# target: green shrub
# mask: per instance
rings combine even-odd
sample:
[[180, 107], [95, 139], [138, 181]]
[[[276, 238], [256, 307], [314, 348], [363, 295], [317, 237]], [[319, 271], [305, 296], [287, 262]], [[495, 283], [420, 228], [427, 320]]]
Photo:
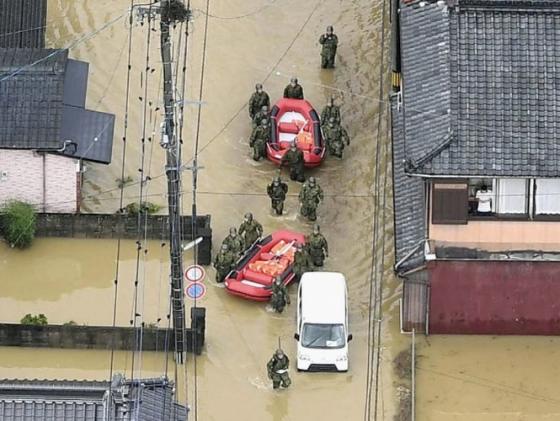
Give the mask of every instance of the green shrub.
[[29, 325], [44, 326], [48, 324], [48, 322], [47, 318], [44, 314], [34, 315], [30, 314], [26, 314], [21, 320], [20, 323], [24, 325]]
[[71, 320], [69, 321], [64, 323], [63, 325], [66, 326], [75, 326], [78, 324], [75, 321]]
[[127, 176], [123, 178], [118, 178], [116, 179], [117, 185], [119, 189], [124, 187], [129, 184], [133, 182], [133, 181], [132, 177], [128, 176]]
[[36, 219], [35, 210], [32, 205], [19, 201], [10, 201], [2, 207], [0, 211], [1, 215], [1, 222], [0, 227], [4, 238], [9, 243], [11, 247], [25, 248], [31, 245], [33, 240], [36, 228]]
[[[150, 202], [144, 202], [142, 206], [142, 211], [151, 214], [157, 213], [161, 208], [162, 207], [158, 205]], [[132, 202], [125, 206], [124, 211], [126, 213], [130, 215], [138, 215], [139, 211], [140, 208], [138, 203], [136, 202]]]

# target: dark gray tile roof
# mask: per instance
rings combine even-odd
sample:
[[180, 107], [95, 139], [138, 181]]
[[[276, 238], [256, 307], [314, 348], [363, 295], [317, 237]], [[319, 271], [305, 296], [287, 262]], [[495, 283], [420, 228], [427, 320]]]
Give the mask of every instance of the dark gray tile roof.
[[[187, 408], [174, 402], [174, 386], [166, 378], [142, 379], [133, 382], [125, 380], [120, 376], [115, 376], [109, 396], [110, 382], [84, 381], [12, 380], [0, 380], [0, 420], [5, 421], [43, 421], [47, 420], [60, 421], [92, 421], [96, 420], [117, 421], [133, 420], [138, 421], [185, 421], [187, 417]], [[108, 408], [108, 418], [105, 417], [105, 408]]]
[[0, 0], [0, 47], [5, 48], [44, 48], [47, 11], [47, 0]]
[[[395, 243], [396, 263], [402, 260], [420, 244], [425, 237], [424, 198], [424, 181], [419, 177], [413, 177], [406, 174], [404, 170], [405, 156], [404, 152], [403, 109], [398, 106], [398, 95], [392, 95], [391, 100], [392, 130], [393, 148], [393, 186], [395, 233]], [[405, 271], [419, 265], [423, 262], [423, 248], [420, 248], [403, 262], [398, 271]]]
[[11, 75], [18, 69], [49, 56], [59, 50], [39, 49], [0, 49], [0, 147], [28, 149], [33, 148], [58, 148], [61, 143], [59, 137], [59, 130], [62, 120], [62, 98], [64, 87], [64, 74], [68, 51], [63, 51], [28, 69], [5, 80], [3, 78]]
[[21, 149], [60, 149], [65, 141], [70, 140], [77, 144], [77, 148], [68, 148], [62, 154], [96, 162], [107, 163], [111, 161], [114, 126], [114, 115], [86, 110], [85, 105], [88, 67], [86, 63], [68, 59], [68, 50], [30, 49], [0, 49], [0, 148]]
[[437, 2], [401, 2], [401, 36], [406, 158], [409, 172], [423, 175], [560, 177], [560, 144], [556, 134], [560, 128], [560, 99], [557, 88], [560, 82], [560, 3], [547, 0], [442, 0]]

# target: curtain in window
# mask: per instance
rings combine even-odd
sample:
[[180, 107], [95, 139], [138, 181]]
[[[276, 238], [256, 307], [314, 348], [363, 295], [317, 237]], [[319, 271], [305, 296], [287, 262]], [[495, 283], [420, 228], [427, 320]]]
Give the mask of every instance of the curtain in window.
[[535, 210], [536, 214], [560, 214], [560, 179], [536, 179], [535, 202]]
[[498, 198], [497, 203], [497, 213], [502, 214], [525, 214], [527, 210], [526, 208], [527, 192], [527, 183], [525, 179], [499, 179], [497, 183], [498, 188], [497, 193]]

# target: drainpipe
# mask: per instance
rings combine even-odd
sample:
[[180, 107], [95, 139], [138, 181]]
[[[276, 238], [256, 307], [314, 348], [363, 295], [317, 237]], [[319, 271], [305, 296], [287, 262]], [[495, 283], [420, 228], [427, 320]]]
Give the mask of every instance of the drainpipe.
[[391, 0], [391, 46], [392, 68], [392, 87], [394, 92], [400, 91], [401, 83], [401, 57], [400, 34], [399, 9], [399, 0]]
[[46, 211], [46, 154], [44, 151], [42, 154], [42, 212], [45, 213]]

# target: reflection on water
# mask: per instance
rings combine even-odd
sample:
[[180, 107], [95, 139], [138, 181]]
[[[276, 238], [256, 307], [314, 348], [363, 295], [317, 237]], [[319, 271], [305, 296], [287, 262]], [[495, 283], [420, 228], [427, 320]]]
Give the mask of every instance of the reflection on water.
[[[319, 223], [331, 244], [326, 269], [344, 272], [349, 282], [350, 326], [355, 339], [350, 344], [350, 371], [339, 374], [295, 372], [294, 304], [282, 315], [267, 313], [265, 305], [234, 298], [213, 284], [213, 273], [208, 273], [208, 292], [199, 304], [208, 307], [207, 346], [203, 356], [197, 358], [195, 387], [193, 358], [176, 372], [171, 360], [169, 376], [177, 379], [182, 402], [187, 393], [192, 406], [196, 388], [201, 419], [222, 421], [234, 415], [247, 421], [319, 419], [326, 420], [362, 420], [366, 381], [369, 273], [371, 256], [372, 198], [377, 114], [383, 109], [377, 101], [381, 17], [380, 2], [323, 0], [290, 50], [286, 50], [317, 3], [282, 0], [245, 19], [210, 19], [206, 76], [202, 114], [199, 193], [199, 213], [211, 213], [216, 245], [248, 210], [270, 231], [283, 227], [307, 232], [312, 226], [297, 216], [297, 197], [289, 196], [284, 216], [277, 218], [271, 213], [265, 187], [277, 170], [267, 162], [253, 163], [248, 149], [249, 121], [246, 111], [236, 114], [252, 92], [255, 82], [263, 80], [283, 55], [277, 67], [264, 84], [274, 102], [292, 75], [298, 76], [308, 98], [319, 110], [332, 93], [342, 105], [343, 120], [353, 140], [342, 161], [328, 160], [324, 166], [309, 173], [317, 177], [327, 196], [319, 212]], [[556, 378], [557, 341], [544, 338], [431, 338], [419, 340], [418, 417], [420, 421], [445, 420], [535, 420], [558, 419], [559, 409], [553, 392]], [[52, 322], [111, 324], [116, 241], [40, 239], [25, 253], [0, 247], [0, 320], [16, 322], [26, 313], [45, 313]], [[83, 195], [85, 211], [113, 212], [119, 207], [115, 180], [120, 174], [126, 71], [127, 24], [123, 20], [72, 50], [71, 56], [91, 63], [87, 107], [117, 114], [113, 162], [110, 166], [88, 165]], [[108, 375], [109, 352], [2, 348], [0, 352], [0, 377], [105, 379]], [[50, 0], [49, 9], [48, 45], [60, 47], [102, 25], [127, 9], [130, 0]], [[399, 282], [389, 275], [383, 297], [380, 419], [392, 420], [397, 392], [391, 361], [411, 339], [398, 333]], [[139, 303], [145, 323], [166, 321], [168, 288], [168, 250], [152, 240], [141, 263]], [[131, 76], [131, 100], [125, 175], [138, 179], [142, 122], [141, 77], [145, 64], [146, 25], [134, 28]], [[134, 293], [136, 246], [133, 241], [123, 241], [118, 296], [118, 324], [126, 325], [130, 320]], [[146, 187], [150, 201], [165, 206], [164, 156], [156, 136], [146, 147], [147, 174], [153, 178]], [[273, 392], [266, 376], [266, 364], [279, 339], [292, 361], [292, 388]], [[187, 99], [197, 97], [204, 16], [196, 10], [189, 52]], [[320, 70], [318, 36], [332, 23], [341, 41], [336, 71]], [[149, 78], [148, 99], [152, 103], [147, 132], [156, 131], [162, 116], [154, 109], [161, 102], [158, 42], [152, 42], [151, 66], [157, 69]], [[240, 16], [263, 6], [268, 0], [213, 0], [211, 14], [222, 17]], [[161, 375], [165, 369], [165, 354], [142, 353], [142, 375]], [[195, 131], [196, 107], [186, 106], [184, 160], [189, 160]], [[117, 353], [115, 368], [130, 374], [131, 353]], [[137, 200], [138, 184], [125, 188], [125, 204]], [[388, 248], [392, 243], [392, 217], [387, 216], [385, 229]], [[385, 261], [385, 272], [391, 273], [392, 258], [389, 252]], [[298, 194], [300, 185], [289, 182], [290, 194]], [[190, 174], [184, 173], [184, 190], [190, 189]], [[206, 1], [191, 1], [195, 9], [202, 10]]]

